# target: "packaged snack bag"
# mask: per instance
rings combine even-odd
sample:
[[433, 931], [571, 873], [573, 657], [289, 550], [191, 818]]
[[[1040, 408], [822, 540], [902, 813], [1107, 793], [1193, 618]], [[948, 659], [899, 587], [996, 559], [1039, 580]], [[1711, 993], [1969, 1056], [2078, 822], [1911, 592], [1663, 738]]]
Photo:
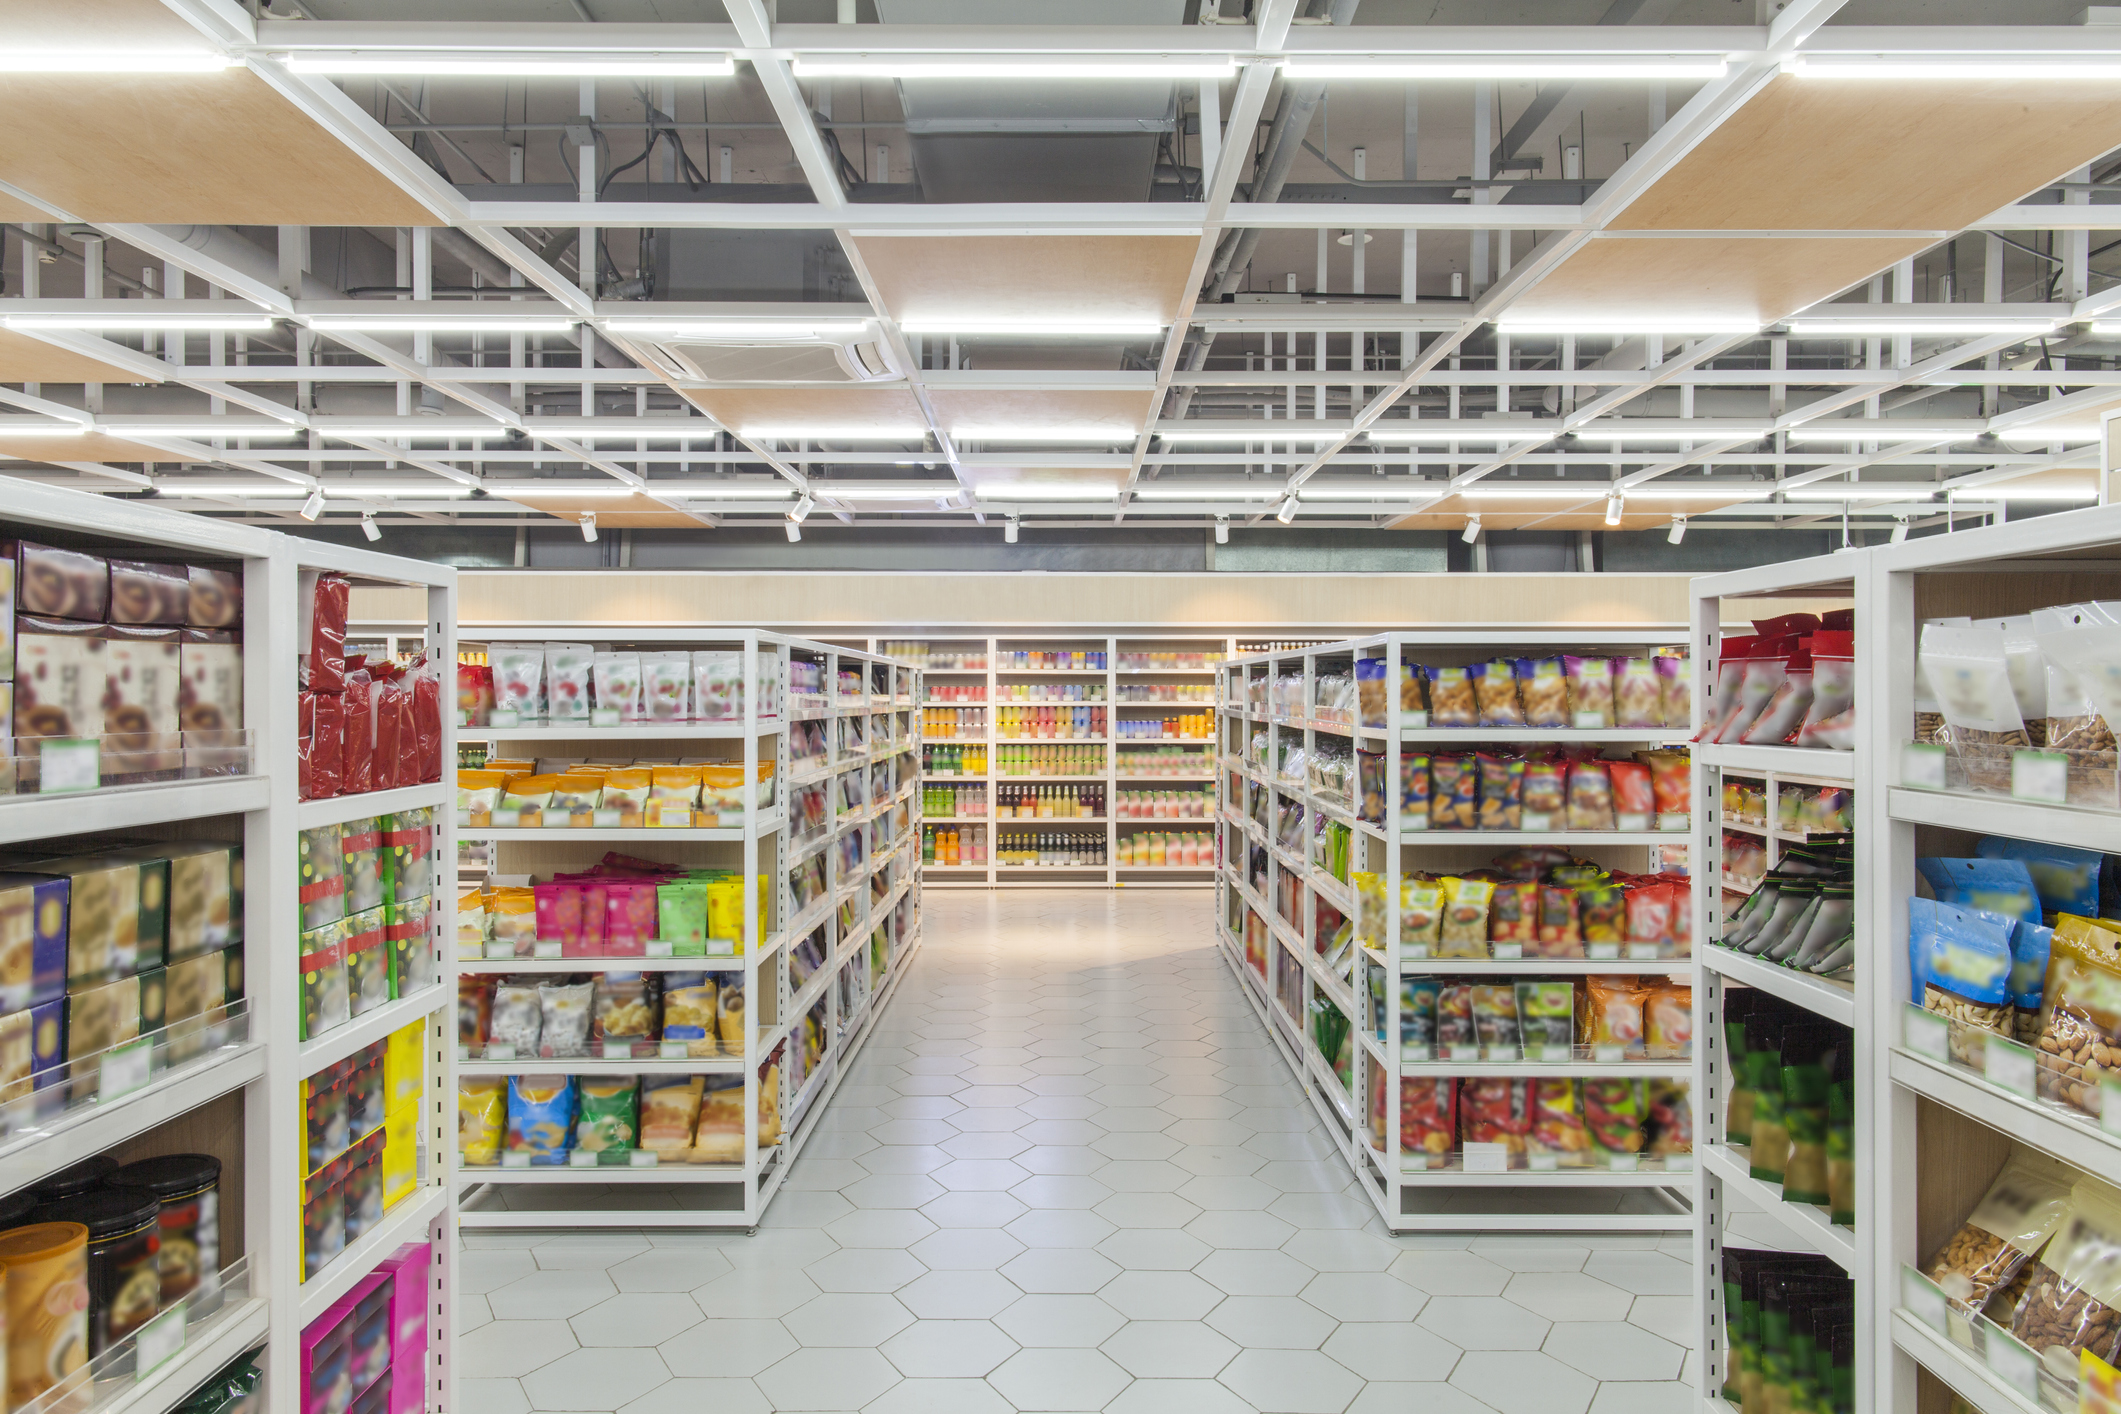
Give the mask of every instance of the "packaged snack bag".
[[1853, 749], [1856, 726], [1854, 698], [1853, 633], [1822, 630], [1811, 637], [1811, 698], [1800, 726], [1795, 731], [1793, 739], [1800, 746], [1846, 750]]
[[467, 1167], [498, 1166], [501, 1146], [506, 1136], [508, 1112], [505, 1076], [462, 1076], [459, 1081], [459, 1142], [460, 1162]]
[[721, 1053], [717, 1035], [717, 988], [714, 981], [696, 973], [671, 973], [666, 980], [662, 1036], [665, 1041], [686, 1041], [688, 1055], [697, 1058], [712, 1058]]
[[1522, 660], [1518, 665], [1517, 673], [1524, 712], [1525, 725], [1540, 728], [1565, 728], [1570, 725], [1567, 678], [1563, 662], [1560, 658]]
[[1799, 640], [1785, 662], [1785, 676], [1759, 714], [1737, 739], [1749, 744], [1777, 744], [1790, 739], [1804, 721], [1813, 699], [1813, 668], [1809, 637]]
[[1580, 918], [1580, 902], [1576, 889], [1567, 885], [1550, 884], [1538, 886], [1537, 947], [1528, 950], [1528, 955], [1546, 958], [1580, 958], [1586, 956]]
[[1592, 1141], [1582, 1113], [1578, 1082], [1562, 1078], [1544, 1078], [1530, 1081], [1531, 1126], [1527, 1141], [1528, 1163], [1533, 1167], [1579, 1167], [1588, 1162]]
[[2036, 1351], [2050, 1367], [2074, 1367], [2085, 1352], [2111, 1363], [2121, 1351], [2121, 1193], [2095, 1177], [2085, 1176], [2073, 1185], [2068, 1213], [2058, 1225], [2046, 1249], [2035, 1259], [2033, 1274], [2012, 1316], [2012, 1334]]
[[651, 769], [651, 786], [647, 808], [647, 825], [652, 828], [691, 828], [699, 801], [700, 767], [659, 766]]
[[1683, 1058], [1691, 1055], [1692, 1031], [1691, 986], [1666, 979], [1649, 988], [1645, 1007], [1646, 1044], [1649, 1055], [1656, 1058]]
[[1478, 824], [1478, 796], [1479, 774], [1476, 759], [1470, 756], [1439, 755], [1431, 758], [1430, 828], [1439, 830], [1452, 829], [1470, 830]]
[[2068, 1213], [2075, 1172], [2059, 1161], [2034, 1150], [2016, 1148], [1967, 1219], [1939, 1251], [1926, 1260], [1923, 1270], [1954, 1301], [1970, 1311], [1979, 1311], [1993, 1294], [2012, 1283], [2036, 1258]]
[[492, 670], [490, 665], [459, 663], [456, 668], [458, 726], [482, 728], [489, 724], [488, 716], [493, 704]]
[[1615, 828], [1611, 779], [1607, 761], [1582, 761], [1571, 764], [1568, 769], [1567, 829], [1574, 831], [1611, 830]]
[[1563, 660], [1569, 686], [1571, 726], [1577, 729], [1606, 729], [1614, 726], [1613, 665], [1610, 659], [1565, 656]]
[[1566, 768], [1562, 762], [1551, 760], [1528, 760], [1526, 764], [1520, 792], [1521, 800], [1520, 823], [1526, 829], [1552, 830], [1562, 824], [1567, 805]]
[[493, 644], [487, 648], [493, 687], [493, 711], [515, 712], [521, 721], [535, 721], [543, 718], [545, 710], [544, 685], [545, 661], [544, 644]]
[[1613, 681], [1615, 724], [1623, 729], [1654, 729], [1662, 726], [1664, 717], [1663, 686], [1655, 667], [1655, 660], [1648, 658], [1621, 658], [1614, 661]]
[[1469, 1058], [1469, 1056], [1454, 1056], [1453, 1048], [1477, 1047], [1477, 1036], [1471, 1010], [1471, 983], [1447, 982], [1439, 985], [1437, 1003], [1437, 1043], [1440, 1054], [1447, 1058]]
[[1516, 830], [1521, 827], [1522, 789], [1526, 763], [1521, 759], [1505, 759], [1483, 753], [1476, 757], [1479, 780], [1478, 828], [1485, 831]]
[[1450, 1077], [1409, 1077], [1400, 1080], [1400, 1145], [1404, 1162], [1433, 1166], [1441, 1165], [1456, 1146], [1458, 1129], [1456, 1111], [1457, 1081]]
[[600, 1053], [610, 1044], [636, 1045], [653, 1042], [659, 1038], [660, 974], [627, 972], [604, 972], [597, 977], [592, 1005], [592, 1043]]
[[1442, 886], [1436, 883], [1407, 879], [1402, 881], [1401, 892], [1399, 937], [1402, 956], [1425, 957], [1434, 955], [1441, 936], [1444, 904]]
[[647, 720], [658, 722], [684, 720], [691, 716], [691, 654], [683, 651], [646, 653], [642, 655], [644, 701]]
[[1408, 976], [1401, 979], [1400, 1014], [1400, 1048], [1402, 1061], [1424, 1063], [1436, 1059], [1438, 1015], [1438, 983], [1432, 978]]
[[1381, 658], [1361, 658], [1354, 664], [1360, 726], [1381, 728], [1386, 725], [1389, 704], [1388, 700], [1387, 661]]
[[1489, 958], [1488, 919], [1494, 888], [1493, 882], [1450, 877], [1443, 881], [1446, 903], [1435, 957]]
[[1670, 730], [1685, 731], [1691, 728], [1691, 660], [1683, 657], [1659, 656], [1651, 661], [1660, 683], [1662, 703], [1662, 725]]
[[1690, 758], [1685, 751], [1645, 751], [1635, 753], [1635, 760], [1649, 767], [1652, 802], [1660, 828], [1676, 828], [1679, 822], [1677, 818], [1689, 815], [1691, 810]]
[[590, 983], [540, 985], [538, 992], [542, 1024], [539, 1052], [544, 1058], [568, 1058], [589, 1056], [594, 985]]
[[1578, 911], [1583, 940], [1588, 952], [1597, 944], [1597, 955], [1616, 956], [1624, 939], [1626, 926], [1624, 892], [1619, 886], [1610, 884], [1592, 884], [1577, 887]]
[[705, 1076], [645, 1076], [642, 1080], [640, 1123], [640, 1147], [656, 1152], [663, 1161], [681, 1161], [692, 1143], [699, 1115]]
[[[345, 656], [344, 645], [350, 602], [351, 582], [342, 575], [304, 571], [299, 577], [298, 600], [306, 621], [297, 641], [307, 643], [305, 687], [321, 694], [338, 694], [344, 691]], [[29, 596], [26, 583], [23, 604], [25, 612], [36, 612]], [[101, 612], [77, 617], [101, 619]]]
[[576, 1133], [576, 1148], [588, 1152], [622, 1154], [633, 1149], [638, 1137], [638, 1079], [633, 1076], [583, 1076], [579, 1085], [579, 1109]]
[[1670, 885], [1651, 883], [1634, 886], [1626, 891], [1626, 937], [1631, 957], [1665, 957], [1673, 955], [1675, 911], [1688, 906], [1688, 900], [1681, 891]]
[[1467, 671], [1473, 675], [1480, 725], [1488, 727], [1517, 727], [1525, 724], [1524, 715], [1519, 703], [1515, 660], [1498, 659], [1486, 664], [1476, 665]]
[[546, 643], [545, 678], [549, 720], [556, 724], [586, 723], [589, 718], [592, 700], [592, 679], [595, 651], [591, 645], [570, 643]]
[[1519, 1017], [1527, 1056], [1535, 1060], [1561, 1062], [1572, 1058], [1575, 1039], [1575, 1006], [1573, 985], [1566, 981], [1520, 981], [1515, 984]]
[[621, 724], [637, 724], [644, 716], [641, 654], [633, 651], [594, 653], [592, 665], [596, 708], [618, 711]]
[[1588, 978], [1580, 996], [1587, 1015], [1580, 1019], [1579, 1029], [1594, 1048], [1607, 1047], [1618, 1048], [1625, 1060], [1647, 1059], [1644, 1013], [1648, 991], [1632, 976], [1595, 975]]
[[525, 1059], [538, 1055], [542, 1032], [542, 1006], [536, 984], [518, 981], [503, 981], [496, 984], [493, 994], [493, 1009], [487, 1045], [512, 1047], [517, 1058]]
[[[538, 828], [544, 824], [545, 810], [560, 779], [554, 775], [513, 776], [504, 788], [499, 808], [503, 811], [515, 811], [519, 828]], [[563, 816], [557, 817], [558, 823], [567, 823]]]
[[1427, 669], [1430, 727], [1475, 727], [1480, 724], [1478, 700], [1470, 670], [1464, 667], [1431, 667]]
[[1535, 956], [1538, 939], [1538, 884], [1525, 881], [1513, 881], [1495, 884], [1490, 915], [1490, 939], [1492, 944], [1516, 944], [1524, 948], [1526, 956]]
[[487, 910], [490, 920], [489, 935], [498, 950], [505, 945], [508, 956], [528, 959], [535, 957], [536, 929], [536, 904], [534, 890], [522, 887], [502, 887], [494, 890], [488, 895]]
[[511, 1075], [509, 1080], [508, 1125], [508, 1147], [510, 1154], [528, 1154], [532, 1166], [554, 1166], [564, 1164], [573, 1133], [575, 1116], [575, 1088], [572, 1076]]
[[1400, 708], [1402, 714], [1427, 712], [1428, 695], [1424, 689], [1427, 678], [1426, 670], [1419, 665], [1403, 660], [1400, 667], [1400, 682], [1399, 686]]
[[1461, 1081], [1460, 1118], [1462, 1143], [1471, 1144], [1501, 1144], [1513, 1167], [1526, 1151], [1531, 1127], [1528, 1081], [1481, 1076]]
[[[1691, 1110], [1690, 1081], [1660, 1077], [1646, 1082], [1649, 1110], [1648, 1137], [1645, 1152], [1662, 1157], [1689, 1155], [1693, 1153], [1693, 1128]], [[1851, 1173], [1848, 1178], [1849, 1199], [1845, 1216], [1832, 1217], [1834, 1222], [1853, 1223], [1853, 1177]], [[1830, 1129], [1829, 1156], [1829, 1174], [1833, 1173], [1833, 1150]], [[1852, 1102], [1847, 1115], [1852, 1118]]]
[[505, 773], [490, 769], [460, 769], [457, 773], [457, 819], [460, 827], [483, 829], [491, 828], [493, 810], [498, 807], [509, 779]]
[[[2121, 1069], [2121, 934], [2110, 925], [2067, 914], [2057, 916], [2043, 992], [2044, 1022], [2038, 1041], [2036, 1082], [2039, 1096], [2096, 1116], [2102, 1112], [2102, 1080]], [[1980, 987], [1983, 999], [1993, 994], [1991, 948], [1982, 947], [1979, 970], [1965, 985]], [[1910, 903], [1911, 949], [1916, 945], [1912, 932], [1918, 916]]]
[[723, 652], [695, 651], [692, 656], [695, 713], [700, 720], [729, 721], [741, 719], [744, 713], [743, 655]]
[[1582, 1082], [1584, 1117], [1596, 1151], [1606, 1155], [1640, 1154], [1645, 1142], [1644, 1123], [1647, 1112], [1646, 1097], [1642, 1080], [1624, 1079], [1587, 1079]]
[[1604, 762], [1610, 784], [1615, 829], [1625, 831], [1644, 831], [1653, 828], [1657, 813], [1651, 769], [1638, 760]]
[[1516, 992], [1513, 984], [1505, 982], [1498, 984], [1476, 984], [1471, 987], [1471, 1003], [1476, 1035], [1482, 1048], [1484, 1059], [1494, 1062], [1514, 1062], [1522, 1058], [1523, 1033], [1519, 1023]]
[[1410, 752], [1402, 756], [1401, 791], [1401, 810], [1407, 828], [1426, 829], [1431, 817], [1432, 780], [1432, 762], [1425, 754]]

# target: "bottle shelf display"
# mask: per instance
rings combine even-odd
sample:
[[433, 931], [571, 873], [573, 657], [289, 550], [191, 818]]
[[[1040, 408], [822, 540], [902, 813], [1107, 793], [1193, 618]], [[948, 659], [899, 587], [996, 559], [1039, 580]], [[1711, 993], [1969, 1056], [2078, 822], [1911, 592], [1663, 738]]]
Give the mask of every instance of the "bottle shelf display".
[[[1394, 1230], [1690, 1230], [1695, 1176], [1691, 1112], [1694, 961], [1688, 929], [1686, 757], [1667, 745], [1686, 736], [1683, 669], [1658, 683], [1654, 656], [1680, 654], [1681, 628], [1548, 633], [1396, 633], [1230, 660], [1219, 676], [1218, 943], [1386, 1224]], [[1533, 775], [1562, 794], [1553, 821], [1536, 818]], [[1577, 686], [1532, 680], [1579, 661]], [[1474, 711], [1463, 728], [1431, 724], [1454, 719], [1461, 693]], [[1630, 727], [1613, 725], [1624, 678]], [[1424, 743], [1431, 734], [1464, 744], [1462, 754]], [[1552, 724], [1535, 729], [1505, 725], [1543, 717]], [[1464, 821], [1450, 800], [1464, 787]]]
[[1156, 639], [1115, 637], [878, 639], [869, 646], [926, 671], [921, 717], [921, 762], [924, 786], [922, 852], [938, 886], [1211, 885], [1215, 868], [1214, 692], [1216, 670], [1230, 653], [1230, 639], [1181, 637]]
[[[585, 657], [593, 686], [569, 725], [542, 718], [486, 730], [493, 755], [459, 782], [489, 788], [494, 769], [533, 772], [501, 789], [501, 803], [553, 782], [536, 820], [464, 832], [487, 851], [489, 889], [459, 912], [458, 947], [469, 982], [456, 1040], [467, 1141], [457, 1169], [466, 1227], [756, 1227], [920, 944], [921, 849], [917, 829], [941, 798], [921, 788], [918, 768], [938, 722], [919, 669], [883, 656], [752, 630], [615, 628], [599, 628], [595, 646], [558, 643], [559, 630], [480, 631], [485, 665], [499, 677], [506, 663], [559, 653]], [[630, 704], [635, 658], [650, 678], [653, 660], [690, 660], [691, 700], [673, 686], [667, 721], [633, 737]], [[570, 790], [585, 791], [564, 815], [555, 812]], [[597, 674], [610, 662], [614, 697]]]
[[[21, 910], [24, 984], [0, 994], [0, 1032], [21, 1028], [24, 1071], [0, 1085], [0, 1191], [23, 1224], [116, 1221], [117, 1197], [150, 1184], [145, 1230], [162, 1230], [161, 1254], [126, 1274], [122, 1292], [160, 1291], [154, 1302], [119, 1309], [92, 1280], [71, 1374], [55, 1385], [21, 1369], [10, 1390], [77, 1413], [171, 1410], [249, 1351], [254, 1370], [297, 1371], [308, 1322], [404, 1250], [428, 1249], [408, 1289], [428, 1313], [428, 1358], [407, 1351], [395, 1393], [412, 1407], [453, 1407], [453, 1381], [439, 1353], [453, 1326], [453, 1197], [446, 1178], [451, 1067], [442, 1052], [455, 974], [438, 936], [452, 864], [447, 829], [420, 816], [446, 799], [439, 774], [455, 747], [437, 704], [406, 759], [412, 784], [303, 802], [298, 782], [322, 757], [299, 698], [343, 683], [345, 597], [378, 586], [421, 592], [429, 646], [445, 659], [454, 612], [455, 570], [8, 479], [4, 561], [11, 668], [49, 651], [32, 640], [66, 622], [84, 667], [105, 674], [94, 721], [69, 720], [60, 739], [36, 731], [69, 706], [13, 694], [16, 751], [0, 821], [9, 856], [0, 908]], [[307, 988], [295, 936], [303, 830], [402, 817], [409, 823], [392, 860], [406, 915], [396, 941], [364, 966], [363, 1012], [303, 1040]], [[337, 1094], [345, 1145], [316, 1173], [307, 1095]], [[260, 1408], [296, 1414], [303, 1394], [292, 1373], [269, 1381]], [[63, 1225], [3, 1246], [12, 1258], [65, 1241]], [[357, 677], [395, 677], [408, 665], [370, 659]], [[122, 684], [110, 675], [122, 644], [129, 668]]]

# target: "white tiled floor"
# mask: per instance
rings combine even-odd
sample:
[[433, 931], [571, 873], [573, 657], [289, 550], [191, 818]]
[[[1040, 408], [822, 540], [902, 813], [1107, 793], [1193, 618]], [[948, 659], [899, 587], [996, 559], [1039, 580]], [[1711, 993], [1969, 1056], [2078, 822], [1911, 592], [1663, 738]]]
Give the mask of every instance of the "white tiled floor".
[[925, 948], [755, 1236], [600, 1232], [468, 1233], [462, 1264], [457, 1373], [466, 1414], [517, 1414], [529, 1410], [688, 1414], [788, 1410], [923, 1414], [1018, 1410], [1152, 1412], [1658, 1414], [1690, 1408], [1688, 1244], [1684, 1236], [1389, 1236], [1359, 1192], [1212, 945], [1208, 893], [1084, 891], [929, 893]]

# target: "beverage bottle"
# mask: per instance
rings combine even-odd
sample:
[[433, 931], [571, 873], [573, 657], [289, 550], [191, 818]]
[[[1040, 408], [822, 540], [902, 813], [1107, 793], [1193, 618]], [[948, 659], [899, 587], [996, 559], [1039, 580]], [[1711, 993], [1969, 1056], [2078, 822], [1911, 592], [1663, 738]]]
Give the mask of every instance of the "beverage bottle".
[[932, 824], [925, 827], [923, 832], [922, 851], [923, 863], [931, 865], [935, 863], [935, 828]]

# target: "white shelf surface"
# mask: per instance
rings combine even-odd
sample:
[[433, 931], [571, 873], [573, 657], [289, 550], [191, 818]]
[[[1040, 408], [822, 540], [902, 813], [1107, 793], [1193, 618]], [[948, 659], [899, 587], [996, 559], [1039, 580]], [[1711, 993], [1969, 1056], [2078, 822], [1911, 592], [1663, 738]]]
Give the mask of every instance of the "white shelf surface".
[[[586, 956], [555, 959], [464, 959], [457, 963], [459, 972], [485, 974], [566, 974], [575, 973], [675, 971], [743, 971], [747, 962], [744, 957], [673, 957], [667, 958]], [[770, 945], [760, 950], [762, 957], [771, 951]]]
[[747, 1062], [741, 1057], [708, 1059], [663, 1059], [655, 1057], [639, 1057], [623, 1060], [605, 1060], [588, 1057], [550, 1058], [532, 1056], [504, 1061], [460, 1059], [456, 1062], [459, 1075], [510, 1075], [530, 1073], [576, 1075], [632, 1075], [642, 1073], [700, 1075], [742, 1073]]
[[1719, 945], [1711, 944], [1699, 949], [1703, 966], [1730, 979], [1767, 992], [1847, 1027], [1855, 1025], [1855, 988], [1852, 982], [1831, 979], [1781, 966]]
[[[1514, 727], [1475, 727], [1471, 728], [1401, 728], [1401, 741], [1422, 743], [1455, 742], [1472, 745], [1488, 742], [1619, 743], [1639, 742], [1684, 743], [1689, 735], [1688, 729], [1663, 727], [1578, 729]], [[1363, 727], [1364, 734], [1383, 733], [1383, 727]], [[1347, 728], [1333, 727], [1334, 731], [1345, 732]]]
[[0, 796], [0, 845], [85, 833], [124, 831], [182, 820], [237, 814], [267, 807], [271, 785], [262, 775], [164, 782], [94, 791]]
[[1854, 1230], [1830, 1222], [1826, 1210], [1816, 1205], [1783, 1201], [1781, 1185], [1752, 1178], [1746, 1157], [1736, 1148], [1720, 1144], [1705, 1144], [1696, 1154], [1705, 1171], [1743, 1199], [1744, 1205], [1773, 1219], [1791, 1238], [1807, 1250], [1823, 1254], [1853, 1276], [1857, 1267], [1857, 1247]]
[[1740, 773], [1763, 774], [1837, 782], [1853, 781], [1857, 753], [1782, 745], [1700, 744], [1691, 748], [1695, 760], [1703, 765]]
[[540, 724], [511, 727], [457, 728], [458, 742], [492, 741], [637, 741], [743, 739], [747, 734], [770, 735], [782, 730], [781, 718], [762, 719], [750, 734], [741, 721], [705, 721], [631, 724], [614, 727], [595, 727], [586, 722], [575, 724]]
[[[616, 843], [661, 840], [739, 842], [746, 836], [743, 828], [669, 828], [609, 829], [555, 827], [541, 828], [460, 829], [456, 835], [460, 842], [522, 843], [540, 841], [604, 841]], [[779, 827], [780, 818], [777, 813], [762, 826], [762, 833]]]
[[2098, 1176], [2121, 1172], [2121, 1137], [2105, 1133], [2094, 1119], [2043, 1104], [2031, 1103], [1961, 1068], [1943, 1065], [1896, 1046], [1890, 1051], [1889, 1070], [1893, 1083], [1968, 1115], [2000, 1133], [2040, 1149]]
[[[641, 1168], [615, 1165], [580, 1166], [568, 1165], [510, 1168], [498, 1166], [460, 1167], [457, 1174], [463, 1188], [489, 1184], [530, 1185], [608, 1184], [649, 1186], [699, 1182], [741, 1184], [746, 1180], [743, 1164], [697, 1164], [675, 1161]], [[767, 1146], [760, 1154], [762, 1164], [770, 1157], [775, 1146]]]
[[2027, 1399], [1998, 1378], [1968, 1352], [1915, 1319], [1904, 1310], [1895, 1309], [1890, 1318], [1892, 1344], [1920, 1364], [1982, 1414], [2054, 1414], [2043, 1405]]
[[266, 1046], [259, 1040], [219, 1052], [160, 1075], [145, 1087], [120, 1098], [69, 1111], [9, 1136], [0, 1146], [0, 1193], [17, 1191], [54, 1172], [123, 1143], [168, 1121], [174, 1116], [258, 1080], [265, 1072]]
[[300, 1285], [298, 1326], [304, 1329], [373, 1270], [379, 1261], [405, 1243], [425, 1240], [430, 1224], [448, 1208], [451, 1196], [447, 1187], [430, 1183], [418, 1188], [385, 1214], [376, 1227], [351, 1243], [321, 1272]]
[[[166, 1414], [185, 1402], [193, 1392], [227, 1364], [265, 1340], [269, 1329], [269, 1303], [262, 1295], [224, 1302], [222, 1307], [195, 1324], [188, 1315], [184, 1348], [176, 1355], [111, 1398], [94, 1403], [85, 1414]], [[98, 1388], [87, 1395], [92, 1400], [104, 1392]]]
[[1657, 1188], [1674, 1189], [1691, 1187], [1694, 1177], [1693, 1169], [1666, 1170], [1653, 1168], [1630, 1171], [1584, 1167], [1547, 1170], [1512, 1169], [1499, 1173], [1478, 1172], [1468, 1173], [1459, 1169], [1431, 1169], [1407, 1167], [1402, 1161], [1399, 1170], [1401, 1182], [1412, 1185], [1487, 1188]]
[[1931, 791], [1897, 787], [1887, 791], [1889, 816], [1894, 820], [2121, 853], [2121, 812], [2076, 806], [2039, 804], [1999, 795]]
[[454, 783], [424, 783], [407, 787], [301, 802], [297, 809], [297, 827], [304, 830], [402, 811], [428, 807], [442, 809], [453, 808], [455, 791]]
[[1687, 831], [1494, 831], [1415, 829], [1401, 831], [1401, 844], [1536, 845], [1593, 845], [1630, 846], [1687, 844], [1691, 837]]
[[447, 987], [436, 983], [375, 1008], [300, 1045], [300, 1073], [304, 1078], [351, 1056], [409, 1024], [421, 1020], [452, 1001]]

